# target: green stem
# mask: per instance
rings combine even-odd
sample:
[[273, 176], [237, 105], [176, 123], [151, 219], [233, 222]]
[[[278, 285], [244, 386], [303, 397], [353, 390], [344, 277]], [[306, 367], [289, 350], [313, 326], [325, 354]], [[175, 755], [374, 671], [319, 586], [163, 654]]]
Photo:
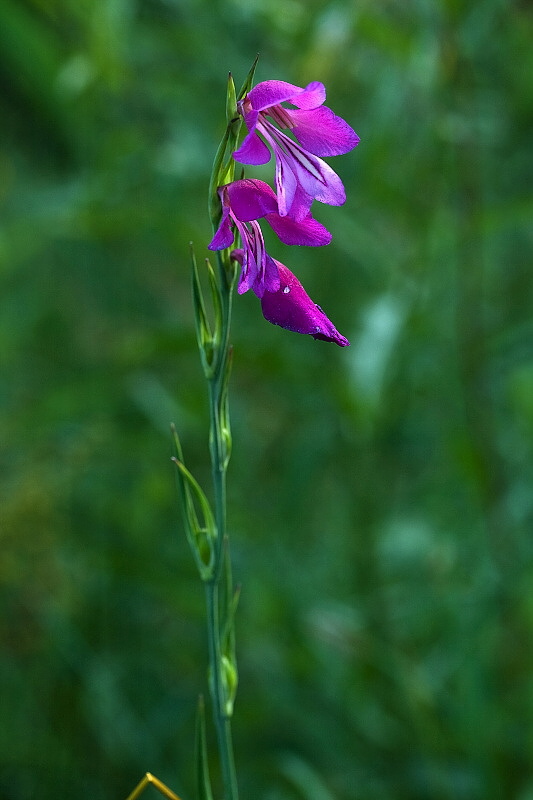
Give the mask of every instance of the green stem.
[[[218, 280], [213, 281], [213, 274], [209, 271], [214, 309], [214, 332], [206, 317], [193, 254], [193, 283], [198, 339], [203, 364], [209, 387], [210, 429], [210, 450], [214, 499], [216, 543], [209, 556], [214, 556], [206, 586], [207, 621], [210, 671], [210, 686], [221, 767], [225, 800], [238, 800], [238, 793], [231, 732], [231, 720], [237, 681], [237, 672], [235, 660], [233, 619], [236, 603], [233, 592], [229, 543], [226, 528], [226, 472], [231, 450], [227, 393], [231, 362], [231, 351], [229, 342], [235, 269], [228, 249], [217, 252]], [[232, 156], [236, 148], [242, 121], [237, 104], [251, 88], [257, 62], [256, 58], [237, 97], [233, 80], [229, 74], [226, 102], [227, 127], [215, 157], [210, 181], [208, 207], [214, 233], [217, 229], [223, 214], [218, 189], [234, 180], [235, 165]]]
[[227, 449], [228, 443], [223, 430], [226, 423], [226, 392], [230, 353], [229, 342], [232, 302], [232, 288], [223, 258], [219, 257], [219, 275], [221, 287], [222, 319], [217, 366], [214, 374], [209, 381], [210, 433], [210, 448], [215, 505], [215, 516], [217, 528], [217, 541], [213, 576], [206, 584], [207, 623], [213, 709], [224, 788], [224, 800], [238, 800], [238, 793], [231, 732], [231, 702], [228, 693], [227, 679], [224, 670], [222, 633], [228, 623], [228, 606], [232, 593], [231, 565], [229, 558], [226, 525], [226, 475], [228, 456]]
[[225, 707], [225, 691], [223, 681], [219, 602], [219, 581], [214, 580], [206, 584], [207, 619], [208, 629], [209, 656], [211, 668], [211, 688], [214, 718], [223, 779], [225, 800], [237, 800], [238, 793], [231, 732], [231, 718], [227, 713]]

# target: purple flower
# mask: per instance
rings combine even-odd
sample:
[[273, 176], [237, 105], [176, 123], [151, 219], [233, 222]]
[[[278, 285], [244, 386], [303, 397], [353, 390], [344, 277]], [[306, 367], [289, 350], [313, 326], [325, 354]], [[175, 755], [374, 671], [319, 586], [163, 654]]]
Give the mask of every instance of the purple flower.
[[222, 218], [218, 229], [208, 247], [212, 250], [221, 250], [232, 246], [235, 236], [234, 227], [238, 230], [242, 244], [242, 257], [239, 262], [242, 267], [238, 288], [240, 294], [252, 289], [259, 298], [266, 292], [275, 292], [279, 289], [280, 283], [278, 264], [266, 251], [262, 231], [257, 220], [264, 218], [284, 244], [319, 246], [328, 244], [331, 240], [331, 235], [326, 228], [308, 213], [298, 221], [279, 214], [276, 195], [270, 186], [260, 180], [252, 179], [244, 179], [220, 187], [218, 191], [222, 204]]
[[[333, 342], [342, 347], [350, 345], [349, 341], [337, 331], [333, 324], [318, 305], [313, 302], [298, 279], [287, 267], [277, 260], [272, 259], [277, 267], [280, 280], [279, 287], [273, 291], [265, 291], [261, 298], [262, 313], [266, 320], [285, 329], [304, 334], [308, 334], [317, 339]], [[231, 258], [237, 260], [242, 266], [244, 259], [244, 253], [242, 249], [237, 249], [231, 252]]]
[[[233, 154], [236, 161], [245, 164], [257, 165], [267, 163], [272, 157], [267, 143], [274, 153], [276, 161], [276, 186], [278, 197], [279, 214], [299, 220], [306, 216], [314, 199], [330, 205], [342, 205], [346, 198], [344, 187], [338, 175], [319, 156], [332, 156], [347, 153], [359, 143], [359, 138], [350, 126], [323, 104], [326, 96], [324, 84], [315, 81], [302, 88], [283, 81], [270, 80], [257, 84], [238, 105], [249, 131], [240, 148]], [[297, 142], [278, 128], [289, 128], [296, 138]], [[298, 108], [288, 109], [280, 104], [287, 101]]]

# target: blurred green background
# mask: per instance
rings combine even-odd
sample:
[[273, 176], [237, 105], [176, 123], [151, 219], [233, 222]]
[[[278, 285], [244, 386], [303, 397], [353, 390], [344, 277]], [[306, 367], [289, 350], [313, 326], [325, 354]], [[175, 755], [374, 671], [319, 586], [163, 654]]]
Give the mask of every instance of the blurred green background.
[[527, 1], [391, 0], [5, 0], [0, 3], [0, 588], [2, 605], [0, 667], [0, 796], [9, 800], [67, 798], [121, 800], [149, 769], [186, 799], [193, 797], [193, 733], [197, 695], [206, 688], [203, 595], [181, 525], [168, 424], [177, 423], [191, 469], [208, 481], [207, 400], [195, 345], [189, 286], [188, 241], [193, 240], [201, 260], [210, 237], [205, 200], [211, 162], [223, 129], [227, 72], [240, 84], [259, 51], [258, 80], [325, 81], [329, 105], [352, 124], [362, 140], [355, 152], [330, 162], [346, 183], [348, 201], [342, 209], [316, 205], [313, 212], [335, 235], [328, 249], [289, 248], [270, 239], [270, 252], [293, 270], [353, 345], [345, 350], [268, 325], [252, 293], [236, 300], [233, 337], [235, 356], [231, 395], [234, 443], [229, 479], [229, 509], [236, 582], [243, 584], [238, 619], [240, 683], [234, 730], [242, 797], [280, 800], [533, 800], [533, 296], [530, 277], [532, 244], [533, 10]]

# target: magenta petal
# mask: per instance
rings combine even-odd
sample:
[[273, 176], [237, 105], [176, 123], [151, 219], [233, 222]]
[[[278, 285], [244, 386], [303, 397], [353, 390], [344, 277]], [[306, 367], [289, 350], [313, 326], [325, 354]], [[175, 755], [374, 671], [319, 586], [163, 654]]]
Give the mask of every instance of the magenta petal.
[[[315, 174], [308, 169], [305, 164], [294, 158], [292, 163], [299, 183], [303, 191], [308, 195], [323, 203], [336, 206], [343, 205], [346, 200], [346, 196], [344, 186], [341, 180], [335, 171], [325, 162], [319, 158], [311, 154], [307, 154], [307, 162], [311, 164]], [[319, 177], [315, 177], [317, 173]]]
[[250, 221], [259, 219], [272, 212], [277, 212], [278, 206], [276, 195], [269, 185], [259, 179], [244, 179], [228, 184], [226, 188], [232, 211], [236, 218], [242, 221]]
[[233, 153], [233, 158], [240, 163], [252, 165], [259, 165], [267, 163], [271, 157], [270, 151], [266, 144], [262, 141], [255, 130], [255, 125], [250, 131], [241, 144], [240, 148]]
[[258, 269], [256, 261], [253, 254], [249, 249], [246, 251], [242, 249], [235, 249], [230, 253], [230, 258], [237, 261], [242, 267], [237, 289], [238, 294], [243, 294], [249, 290], [253, 285], [258, 275]]
[[224, 195], [221, 193], [222, 207], [222, 218], [218, 228], [212, 240], [208, 246], [208, 249], [213, 250], [219, 250], [232, 246], [234, 239], [234, 234], [232, 228], [232, 223], [230, 215], [230, 208], [228, 204], [224, 202]]
[[277, 264], [268, 254], [265, 249], [262, 233], [259, 223], [255, 221], [248, 225], [237, 220], [236, 224], [244, 247], [233, 250], [230, 257], [238, 262], [242, 267], [238, 285], [238, 293], [242, 294], [251, 288], [259, 298], [266, 291], [274, 292], [279, 288], [280, 280]]
[[264, 296], [265, 292], [272, 293], [277, 291], [280, 287], [281, 281], [278, 266], [278, 262], [266, 253], [265, 264], [265, 270], [261, 281], [256, 280], [254, 285], [252, 288], [256, 295], [260, 298]]
[[321, 309], [312, 301], [299, 281], [282, 263], [276, 262], [279, 272], [281, 283], [279, 290], [275, 292], [265, 292], [261, 300], [262, 311], [266, 320], [285, 329], [304, 334], [308, 334], [317, 339], [333, 342], [342, 347], [349, 345], [349, 341], [341, 335]]
[[359, 142], [359, 137], [346, 121], [332, 112], [329, 108], [323, 106], [312, 110], [302, 109], [290, 110], [290, 116], [295, 125], [293, 129], [293, 133], [305, 149], [318, 156], [324, 157], [345, 154], [355, 147]]
[[323, 246], [330, 243], [332, 237], [330, 232], [319, 222], [309, 214], [304, 219], [297, 221], [289, 216], [282, 216], [276, 213], [271, 213], [266, 216], [266, 220], [281, 241], [288, 245], [319, 246]]
[[310, 206], [309, 198], [331, 205], [342, 205], [346, 199], [344, 187], [340, 178], [326, 162], [308, 151], [281, 131], [277, 131], [270, 123], [262, 123], [265, 135], [271, 143], [276, 158], [276, 187], [278, 194], [279, 213], [284, 215], [289, 213], [298, 218], [308, 211]]
[[326, 98], [326, 92], [324, 84], [315, 81], [310, 83], [297, 96], [293, 96], [289, 99], [291, 103], [302, 109], [312, 109], [322, 105]]
[[297, 184], [292, 203], [287, 212], [288, 216], [295, 220], [300, 221], [309, 215], [312, 204], [314, 198], [305, 191], [300, 184]]
[[224, 249], [231, 246], [234, 240], [234, 235], [231, 228], [231, 221], [228, 219], [223, 221], [212, 240], [208, 246], [208, 249], [215, 251]]
[[324, 84], [317, 82], [312, 82], [304, 88], [282, 81], [271, 80], [259, 83], [249, 92], [248, 97], [253, 109], [257, 111], [265, 110], [270, 107], [286, 101], [301, 108], [315, 108], [324, 102], [326, 95]]
[[[278, 204], [280, 214], [285, 215], [289, 213], [289, 209], [292, 207], [296, 193], [298, 189], [298, 182], [296, 173], [292, 166], [292, 161], [288, 159], [280, 148], [273, 144], [275, 155], [275, 184], [277, 192]], [[306, 211], [310, 210], [310, 204]]]
[[249, 93], [247, 97], [255, 111], [260, 111], [285, 101], [289, 101], [297, 95], [301, 94], [307, 90], [287, 82], [275, 80], [269, 80], [257, 84]]

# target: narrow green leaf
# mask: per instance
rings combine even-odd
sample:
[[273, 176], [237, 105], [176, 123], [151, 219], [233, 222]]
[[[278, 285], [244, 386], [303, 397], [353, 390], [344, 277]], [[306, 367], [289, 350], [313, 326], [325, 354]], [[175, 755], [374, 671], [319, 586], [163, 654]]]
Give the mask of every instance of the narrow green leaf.
[[226, 116], [228, 125], [230, 125], [238, 116], [236, 93], [234, 81], [231, 73], [229, 73], [228, 80], [226, 107]]
[[224, 575], [221, 583], [220, 604], [221, 626], [221, 645], [224, 692], [224, 706], [225, 712], [228, 717], [232, 716], [234, 703], [238, 686], [238, 671], [235, 647], [235, 617], [240, 595], [240, 587], [233, 591], [232, 583], [230, 557], [227, 541], [226, 540], [224, 556]]
[[196, 770], [197, 792], [198, 800], [213, 800], [209, 771], [207, 751], [205, 715], [205, 706], [203, 696], [199, 696], [196, 725], [195, 760]]
[[216, 153], [212, 169], [209, 188], [209, 195], [208, 208], [213, 230], [214, 233], [218, 228], [222, 214], [221, 202], [217, 191], [219, 186], [223, 185], [224, 181], [223, 177], [227, 168], [223, 166], [225, 161], [225, 157], [228, 146], [231, 126], [227, 125], [224, 135]]
[[255, 72], [259, 58], [259, 54], [258, 53], [243, 84], [239, 92], [238, 97], [238, 101], [242, 100], [245, 96], [252, 88]]
[[215, 328], [214, 341], [217, 345], [221, 342], [223, 319], [223, 311], [220, 290], [213, 268], [209, 260], [206, 257], [206, 264], [213, 305]]
[[[213, 544], [217, 537], [215, 521], [205, 494], [198, 483], [183, 463], [176, 458], [172, 458], [183, 480], [189, 526], [192, 536], [193, 551], [195, 555], [202, 579], [209, 580], [212, 574], [214, 559], [214, 548]], [[199, 523], [194, 504], [194, 499], [199, 504], [204, 521], [204, 526]]]
[[222, 644], [224, 652], [234, 661], [233, 654], [235, 638], [235, 618], [241, 591], [240, 586], [232, 593], [227, 609], [226, 617], [223, 623], [222, 636]]
[[221, 431], [224, 447], [224, 468], [227, 468], [231, 456], [232, 446], [231, 426], [230, 422], [229, 403], [229, 396], [228, 391], [232, 365], [233, 361], [233, 347], [230, 346], [226, 363], [224, 367], [223, 380], [221, 392]]
[[[204, 581], [210, 580], [213, 574], [215, 554], [215, 544], [217, 537], [217, 530], [215, 520], [208, 501], [201, 487], [183, 463], [183, 454], [180, 441], [175, 426], [171, 426], [176, 448], [177, 456], [172, 458], [178, 469], [178, 483], [182, 505], [184, 523], [187, 537], [201, 576]], [[196, 508], [198, 505], [203, 521], [203, 525], [199, 520]]]
[[193, 279], [193, 291], [195, 307], [200, 318], [201, 325], [205, 329], [207, 337], [211, 336], [210, 328], [205, 309], [205, 304], [203, 299], [203, 295], [200, 283], [195, 255], [192, 242], [190, 242], [190, 247], [191, 263]]
[[215, 537], [216, 531], [215, 521], [208, 501], [204, 493], [199, 484], [193, 476], [185, 466], [183, 462], [176, 458], [173, 459], [186, 482], [188, 488], [191, 490], [194, 497], [200, 506], [205, 523], [205, 528]]
[[191, 268], [192, 280], [193, 302], [195, 313], [195, 322], [197, 341], [201, 357], [203, 369], [207, 379], [211, 378], [213, 374], [216, 351], [215, 343], [206, 311], [195, 255], [191, 244]]

